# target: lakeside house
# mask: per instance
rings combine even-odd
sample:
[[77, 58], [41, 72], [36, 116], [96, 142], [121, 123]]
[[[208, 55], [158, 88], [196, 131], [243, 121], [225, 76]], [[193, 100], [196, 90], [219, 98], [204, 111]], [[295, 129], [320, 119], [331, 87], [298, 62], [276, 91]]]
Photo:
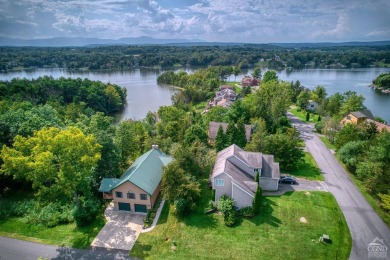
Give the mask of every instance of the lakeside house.
[[[218, 203], [219, 198], [224, 195], [228, 195], [234, 199], [237, 207], [242, 208], [248, 206], [252, 206], [252, 202], [254, 198], [257, 187], [259, 185], [266, 191], [277, 191], [280, 174], [279, 163], [274, 162], [274, 158], [273, 155], [268, 155], [256, 152], [246, 152], [241, 148], [234, 144], [218, 152], [211, 176], [212, 187], [215, 191], [215, 201]], [[259, 174], [259, 183], [255, 183], [255, 177], [258, 172]]]
[[306, 106], [306, 110], [309, 111], [315, 111], [317, 108], [318, 107], [318, 103], [317, 102], [313, 100], [309, 100], [307, 105]]
[[245, 76], [241, 81], [240, 85], [241, 84], [243, 86], [258, 86], [260, 84], [260, 80], [256, 78], [248, 76]]
[[349, 123], [355, 124], [368, 123], [373, 123], [375, 124], [378, 131], [378, 132], [385, 131], [389, 131], [390, 133], [390, 126], [386, 124], [379, 122], [375, 120], [373, 115], [370, 110], [366, 109], [364, 110], [351, 112], [342, 119], [340, 123], [342, 127], [343, 126]]
[[221, 86], [220, 86], [218, 91], [213, 99], [209, 102], [208, 106], [210, 107], [217, 106], [221, 106], [226, 108], [231, 106], [237, 99], [238, 95], [237, 94], [233, 89], [234, 88], [228, 85], [223, 85]]
[[145, 213], [153, 207], [160, 192], [160, 184], [163, 172], [163, 167], [168, 165], [173, 159], [159, 150], [157, 145], [153, 145], [152, 149], [140, 156], [125, 172], [119, 179], [115, 178], [103, 178], [98, 191], [103, 193], [103, 199], [114, 201], [114, 210], [129, 211]]
[[[218, 132], [219, 127], [222, 126], [224, 133], [226, 133], [228, 125], [228, 123], [220, 122], [216, 122], [212, 121], [210, 122], [209, 123], [209, 129], [208, 133], [209, 137], [209, 141], [210, 143], [214, 143]], [[245, 130], [246, 138], [247, 142], [250, 142], [250, 137], [252, 133], [252, 126], [247, 124], [245, 124]]]

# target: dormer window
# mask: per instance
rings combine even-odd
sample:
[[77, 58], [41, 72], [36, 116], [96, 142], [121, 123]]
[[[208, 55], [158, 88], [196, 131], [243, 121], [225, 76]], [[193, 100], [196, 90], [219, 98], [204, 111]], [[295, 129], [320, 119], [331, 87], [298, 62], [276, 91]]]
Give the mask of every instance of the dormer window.
[[254, 168], [253, 171], [257, 173], [258, 171], [259, 173], [259, 169], [258, 168]]

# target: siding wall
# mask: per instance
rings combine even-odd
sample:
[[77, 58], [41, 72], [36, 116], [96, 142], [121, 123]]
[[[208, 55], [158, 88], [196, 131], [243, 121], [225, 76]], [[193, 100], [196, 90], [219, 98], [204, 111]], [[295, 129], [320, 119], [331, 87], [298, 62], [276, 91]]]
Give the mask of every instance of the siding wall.
[[[218, 176], [213, 179], [213, 187], [215, 190], [215, 201], [218, 202], [219, 198], [223, 195], [233, 196], [232, 195], [231, 178], [227, 175], [223, 173], [224, 174], [222, 174]], [[215, 186], [215, 179], [223, 179], [224, 181], [224, 186]]]
[[252, 206], [253, 197], [235, 185], [233, 185], [233, 199], [235, 200], [236, 206], [236, 207], [241, 208], [248, 206]]
[[[114, 209], [118, 210], [118, 202], [129, 203], [130, 203], [131, 211], [133, 212], [135, 211], [134, 204], [142, 204], [147, 206], [147, 209], [151, 209], [152, 205], [151, 201], [151, 197], [143, 190], [128, 181], [127, 181], [112, 191], [113, 195]], [[127, 198], [127, 194], [129, 191], [133, 193], [135, 193], [135, 199], [129, 199]], [[147, 200], [140, 200], [140, 194], [147, 194]], [[116, 192], [122, 192], [123, 197], [121, 198], [116, 197]], [[157, 197], [157, 195], [153, 194], [153, 196]], [[160, 189], [156, 189], [157, 192]]]
[[278, 189], [278, 183], [279, 179], [265, 178], [260, 178], [260, 180], [259, 180], [261, 188], [265, 191], [277, 191]]

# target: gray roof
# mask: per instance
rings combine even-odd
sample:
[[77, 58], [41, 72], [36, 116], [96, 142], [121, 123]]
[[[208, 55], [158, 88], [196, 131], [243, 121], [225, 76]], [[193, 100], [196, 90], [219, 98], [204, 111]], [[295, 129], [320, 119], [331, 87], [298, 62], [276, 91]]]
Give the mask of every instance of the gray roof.
[[254, 193], [257, 186], [255, 188], [256, 183], [254, 183], [254, 177], [248, 174], [245, 170], [248, 168], [252, 170], [256, 168], [261, 170], [261, 178], [280, 178], [279, 164], [274, 162], [273, 155], [266, 155], [261, 153], [249, 152], [244, 151], [243, 149], [234, 144], [218, 152], [211, 177], [213, 178], [223, 173], [225, 173], [231, 176], [233, 180], [233, 182], [248, 192], [252, 194]]
[[[216, 122], [213, 121], [209, 122], [209, 139], [214, 141], [215, 139], [220, 125], [222, 125], [223, 130], [226, 134], [227, 126], [228, 128], [228, 123], [220, 122]], [[247, 143], [248, 141], [249, 143], [252, 130], [252, 126], [247, 124], [245, 124], [245, 128]]]
[[354, 111], [350, 113], [357, 118], [367, 118], [373, 120], [374, 120], [374, 117], [370, 110], [367, 109], [359, 111]]

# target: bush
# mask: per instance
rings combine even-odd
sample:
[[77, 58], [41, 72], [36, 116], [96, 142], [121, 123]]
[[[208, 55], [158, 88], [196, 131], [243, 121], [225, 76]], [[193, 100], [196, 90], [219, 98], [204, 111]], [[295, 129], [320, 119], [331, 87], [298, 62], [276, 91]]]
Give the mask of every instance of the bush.
[[238, 211], [238, 215], [243, 217], [252, 218], [253, 218], [255, 214], [254, 213], [253, 208], [249, 206], [242, 208], [239, 210]]
[[76, 206], [73, 210], [72, 213], [74, 219], [78, 227], [81, 227], [86, 226], [95, 220], [100, 207], [100, 202], [95, 199], [90, 198], [88, 199], [87, 199], [82, 203], [81, 207]]
[[322, 121], [318, 121], [320, 122], [315, 123], [315, 129], [318, 133], [322, 133], [323, 126], [323, 122]]
[[180, 198], [182, 199], [179, 199], [174, 201], [174, 205], [176, 210], [175, 212], [178, 217], [180, 218], [184, 216], [187, 211], [188, 213], [189, 207], [190, 206], [187, 200]]
[[224, 220], [224, 224], [229, 227], [230, 227], [236, 224], [239, 220], [236, 209], [234, 200], [230, 197], [226, 195], [222, 195], [224, 196], [221, 196], [218, 202], [218, 210], [222, 212], [223, 214]]
[[216, 209], [217, 207], [214, 201], [212, 200], [210, 200], [208, 205], [208, 209]]

